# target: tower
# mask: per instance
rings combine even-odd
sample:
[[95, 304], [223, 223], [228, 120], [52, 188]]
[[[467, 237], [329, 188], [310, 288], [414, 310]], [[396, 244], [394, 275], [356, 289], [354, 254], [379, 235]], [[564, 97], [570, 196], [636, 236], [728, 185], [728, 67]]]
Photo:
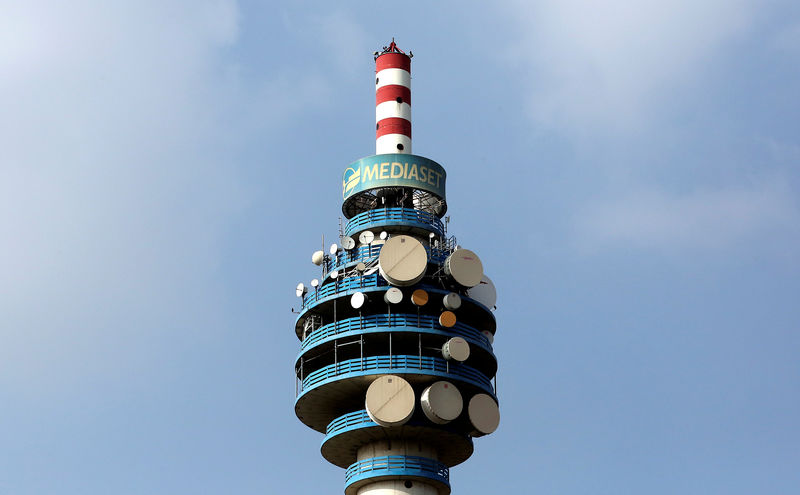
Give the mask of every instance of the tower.
[[497, 325], [493, 313], [497, 294], [476, 253], [458, 246], [441, 219], [447, 211], [444, 168], [433, 160], [411, 154], [411, 57], [392, 43], [376, 54], [376, 153], [346, 166], [342, 179], [344, 225], [338, 243], [312, 254], [312, 262], [321, 267], [322, 277], [296, 287], [303, 304], [295, 323], [295, 331], [302, 344], [296, 360], [296, 415], [304, 424], [324, 434], [320, 452], [327, 461], [345, 469], [345, 495], [446, 495], [450, 493], [449, 469], [471, 457], [474, 438], [494, 432], [500, 421], [494, 378], [498, 367], [492, 346]]

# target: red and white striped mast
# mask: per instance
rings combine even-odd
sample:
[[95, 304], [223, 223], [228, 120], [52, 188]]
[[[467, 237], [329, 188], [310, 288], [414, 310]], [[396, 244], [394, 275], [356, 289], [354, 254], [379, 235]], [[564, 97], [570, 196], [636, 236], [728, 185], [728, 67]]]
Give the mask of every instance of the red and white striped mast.
[[398, 48], [393, 39], [389, 46], [383, 48], [383, 52], [375, 52], [376, 74], [375, 82], [376, 88], [376, 154], [400, 153], [407, 154], [412, 154], [411, 127], [411, 78], [410, 69], [412, 53], [407, 54]]

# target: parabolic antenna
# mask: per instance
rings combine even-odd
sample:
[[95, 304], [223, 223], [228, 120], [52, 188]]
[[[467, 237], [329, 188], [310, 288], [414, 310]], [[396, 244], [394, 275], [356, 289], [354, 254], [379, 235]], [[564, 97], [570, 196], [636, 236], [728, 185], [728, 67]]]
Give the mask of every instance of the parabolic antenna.
[[305, 294], [306, 294], [308, 290], [304, 285], [303, 283], [299, 283], [296, 288], [296, 295], [297, 297], [301, 297]]
[[356, 264], [355, 268], [359, 273], [363, 273], [366, 269], [366, 267], [365, 263], [361, 262], [360, 262]]
[[379, 256], [379, 266], [380, 274], [391, 284], [397, 286], [408, 286], [416, 283], [424, 277], [427, 266], [428, 257], [424, 246], [415, 238], [405, 235], [391, 237], [381, 248]]
[[317, 265], [317, 266], [321, 265], [324, 260], [324, 251], [319, 250], [321, 251], [315, 251], [312, 255], [311, 259], [313, 264]]
[[331, 279], [335, 280], [338, 278], [339, 274], [338, 270], [332, 270], [329, 275]]
[[444, 266], [444, 270], [446, 274], [451, 276], [457, 283], [465, 287], [471, 288], [479, 284], [483, 276], [483, 269], [482, 264], [478, 256], [472, 251], [465, 249], [458, 249], [451, 254], [445, 261]]
[[490, 345], [493, 345], [494, 339], [494, 334], [487, 330], [485, 330], [481, 332], [487, 339], [488, 340]]
[[488, 394], [477, 394], [470, 399], [468, 406], [468, 413], [470, 421], [475, 430], [472, 434], [474, 436], [480, 436], [494, 432], [498, 427], [500, 418], [498, 405]]
[[382, 231], [379, 236], [381, 240], [386, 240], [388, 237], [388, 232], [384, 231]]
[[403, 293], [399, 288], [393, 287], [388, 289], [384, 295], [384, 301], [388, 304], [397, 304], [401, 302], [403, 298]]
[[317, 279], [312, 279], [310, 283], [312, 287], [317, 288], [319, 285], [319, 280]]
[[338, 246], [336, 243], [332, 243], [334, 244], [331, 244], [330, 249], [329, 251], [331, 255], [336, 255], [338, 251]]
[[450, 360], [454, 360], [460, 362], [466, 361], [470, 354], [470, 350], [469, 345], [466, 340], [460, 337], [454, 337], [445, 342], [442, 348], [442, 354], [445, 359]]
[[428, 301], [428, 294], [425, 290], [421, 289], [416, 289], [412, 294], [411, 299], [412, 303], [416, 306], [424, 306]]
[[356, 245], [355, 241], [352, 237], [346, 236], [341, 239], [341, 243], [342, 247], [346, 250], [351, 250], [356, 247], [354, 246]]
[[367, 300], [367, 298], [365, 294], [361, 292], [355, 292], [351, 297], [350, 301], [351, 305], [354, 309], [358, 309], [362, 307]]
[[484, 274], [479, 284], [469, 289], [468, 292], [469, 297], [479, 302], [491, 310], [495, 307], [497, 300], [497, 294], [495, 286], [489, 277]]
[[450, 311], [444, 311], [440, 316], [438, 321], [441, 326], [446, 328], [450, 328], [454, 326], [457, 320], [455, 314]]
[[366, 393], [365, 408], [370, 418], [380, 426], [388, 427], [399, 426], [407, 422], [411, 417], [415, 408], [415, 394], [410, 384], [404, 379], [395, 375], [384, 375], [374, 380], [370, 385]]
[[450, 292], [443, 297], [443, 304], [446, 309], [450, 310], [454, 310], [458, 309], [461, 305], [461, 298], [458, 293]]
[[364, 245], [368, 245], [372, 243], [375, 237], [372, 231], [367, 230], [362, 232], [359, 236], [359, 242]]
[[431, 421], [437, 424], [445, 424], [457, 418], [461, 413], [463, 409], [463, 401], [462, 396], [456, 386], [449, 382], [445, 381], [437, 381], [422, 391], [420, 402], [425, 416]]

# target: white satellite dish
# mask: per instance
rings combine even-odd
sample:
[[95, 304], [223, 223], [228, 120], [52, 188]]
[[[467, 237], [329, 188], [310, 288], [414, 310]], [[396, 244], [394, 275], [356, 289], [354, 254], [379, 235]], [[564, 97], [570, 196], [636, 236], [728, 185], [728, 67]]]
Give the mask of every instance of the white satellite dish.
[[310, 283], [312, 287], [317, 288], [319, 285], [319, 280], [317, 279], [312, 279]]
[[379, 236], [381, 240], [386, 240], [388, 237], [388, 232], [384, 231], [382, 231]]
[[381, 249], [379, 256], [379, 266], [380, 274], [391, 284], [397, 286], [409, 286], [415, 284], [425, 276], [428, 260], [428, 255], [423, 245], [416, 238], [406, 235], [400, 235], [389, 238]]
[[365, 263], [361, 262], [358, 262], [355, 267], [356, 271], [360, 272], [358, 273], [362, 273], [366, 270], [366, 266]]
[[366, 393], [365, 408], [370, 418], [380, 426], [391, 427], [403, 425], [410, 419], [414, 412], [416, 399], [413, 389], [408, 381], [396, 375], [384, 375], [375, 379], [370, 385]]
[[427, 418], [434, 423], [439, 424], [445, 424], [457, 418], [461, 413], [463, 409], [463, 399], [457, 387], [451, 383], [446, 381], [437, 381], [422, 391], [420, 402], [424, 413]]
[[341, 241], [342, 247], [346, 250], [352, 250], [356, 245], [355, 241], [352, 237], [346, 236], [341, 239]]
[[490, 345], [493, 345], [494, 339], [494, 334], [487, 330], [485, 330], [481, 332], [487, 339], [488, 340]]
[[469, 289], [468, 292], [469, 297], [479, 302], [491, 310], [495, 307], [497, 300], [497, 294], [495, 286], [489, 277], [484, 274], [479, 284]]
[[364, 304], [368, 300], [365, 294], [361, 292], [355, 292], [351, 297], [350, 301], [351, 305], [354, 309], [360, 309]]
[[443, 304], [445, 308], [452, 311], [458, 309], [461, 305], [461, 298], [458, 294], [454, 292], [450, 292], [443, 297]]
[[478, 256], [472, 251], [465, 249], [458, 249], [451, 254], [445, 261], [444, 266], [445, 273], [453, 278], [459, 284], [467, 288], [471, 288], [479, 284], [483, 276], [483, 266]]
[[372, 243], [375, 237], [372, 231], [367, 230], [362, 232], [359, 236], [359, 242], [364, 245], [368, 245]]
[[486, 394], [477, 394], [470, 399], [468, 406], [468, 414], [470, 422], [475, 429], [472, 433], [473, 436], [480, 436], [492, 433], [496, 430], [499, 425], [500, 418], [498, 405], [493, 398]]
[[315, 251], [312, 255], [311, 259], [313, 264], [320, 266], [324, 260], [324, 251], [319, 250], [321, 251]]
[[336, 243], [332, 243], [334, 244], [331, 244], [330, 249], [329, 251], [331, 255], [336, 255], [338, 251], [338, 246]]
[[296, 296], [298, 297], [302, 297], [306, 294], [308, 290], [304, 285], [303, 283], [299, 283], [296, 288]]
[[384, 295], [384, 301], [388, 304], [397, 304], [401, 302], [403, 298], [403, 293], [399, 288], [393, 287], [388, 289]]
[[463, 362], [467, 360], [470, 354], [470, 350], [469, 345], [466, 340], [460, 337], [454, 337], [445, 342], [442, 348], [442, 354], [445, 359]]
[[332, 270], [329, 275], [331, 279], [335, 280], [338, 278], [339, 274], [338, 270]]

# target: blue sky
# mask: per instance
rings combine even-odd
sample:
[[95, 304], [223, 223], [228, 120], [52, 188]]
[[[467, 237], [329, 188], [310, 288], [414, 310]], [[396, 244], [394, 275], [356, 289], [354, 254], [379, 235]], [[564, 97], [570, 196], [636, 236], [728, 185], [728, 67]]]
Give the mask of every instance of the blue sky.
[[342, 493], [343, 473], [319, 456], [320, 435], [302, 426], [293, 413], [292, 362], [299, 345], [292, 329], [295, 284], [317, 276], [309, 255], [338, 233], [341, 173], [347, 164], [374, 151], [373, 52], [395, 37], [401, 49], [413, 50], [414, 151], [447, 168], [450, 232], [480, 256], [499, 290], [497, 349], [502, 421], [496, 434], [477, 440], [475, 456], [451, 473], [456, 495], [505, 490], [543, 494], [795, 494], [800, 492], [800, 168], [800, 8], [796, 2], [741, 0], [498, 2], [377, 4], [373, 3], [188, 1], [92, 2], [0, 2], [0, 469], [0, 494], [187, 494]]

